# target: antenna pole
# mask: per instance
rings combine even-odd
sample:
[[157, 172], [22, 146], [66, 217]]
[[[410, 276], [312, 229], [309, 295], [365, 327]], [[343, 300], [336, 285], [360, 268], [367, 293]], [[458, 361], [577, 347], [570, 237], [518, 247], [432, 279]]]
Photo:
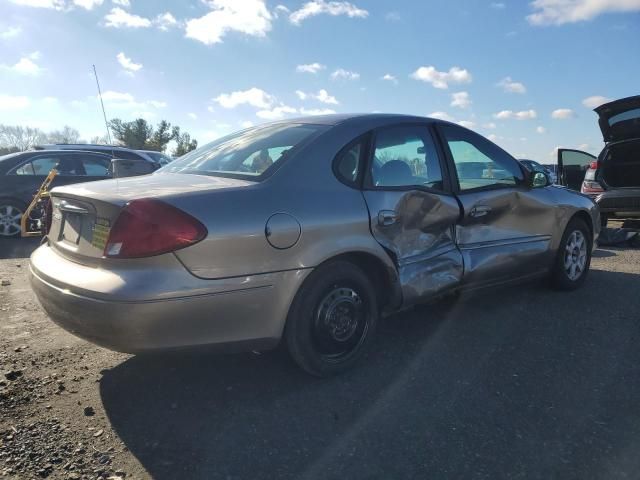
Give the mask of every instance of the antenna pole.
[[101, 104], [104, 120], [107, 133], [107, 137], [109, 145], [111, 145], [111, 137], [106, 114], [102, 97], [102, 95], [99, 82], [97, 73], [95, 65], [92, 65], [93, 67], [94, 74], [96, 81], [98, 91]]

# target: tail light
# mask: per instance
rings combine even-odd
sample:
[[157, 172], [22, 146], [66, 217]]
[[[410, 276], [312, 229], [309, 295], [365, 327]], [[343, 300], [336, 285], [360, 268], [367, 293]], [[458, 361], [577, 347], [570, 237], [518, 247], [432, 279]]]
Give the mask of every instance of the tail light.
[[598, 182], [594, 181], [589, 181], [585, 180], [582, 184], [581, 193], [590, 194], [602, 193], [604, 190], [600, 184]]
[[589, 169], [596, 170], [598, 169], [599, 165], [598, 160], [594, 160], [596, 161], [592, 161], [589, 165]]
[[161, 201], [152, 199], [132, 200], [123, 208], [110, 231], [104, 252], [105, 257], [118, 258], [136, 258], [153, 256], [177, 250], [195, 244], [207, 236], [207, 228], [196, 219], [183, 211]]

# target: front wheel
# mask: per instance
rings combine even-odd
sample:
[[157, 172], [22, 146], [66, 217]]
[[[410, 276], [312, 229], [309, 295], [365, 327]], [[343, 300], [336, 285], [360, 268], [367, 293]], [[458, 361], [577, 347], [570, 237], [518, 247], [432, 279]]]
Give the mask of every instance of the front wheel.
[[572, 290], [578, 288], [585, 280], [590, 266], [592, 245], [592, 234], [585, 222], [577, 218], [573, 218], [568, 224], [562, 238], [552, 273], [553, 285], [557, 288], [563, 290]]
[[295, 362], [302, 368], [313, 375], [323, 377], [334, 375], [349, 369], [362, 357], [374, 334], [378, 318], [378, 309], [374, 287], [361, 269], [351, 263], [343, 261], [334, 261], [318, 267], [305, 281], [295, 297], [288, 316], [285, 331], [285, 338], [288, 349]]

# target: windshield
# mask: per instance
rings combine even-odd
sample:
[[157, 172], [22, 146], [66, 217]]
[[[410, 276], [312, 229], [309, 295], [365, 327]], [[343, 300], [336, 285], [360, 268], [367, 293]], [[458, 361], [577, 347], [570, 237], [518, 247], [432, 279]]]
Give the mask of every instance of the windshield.
[[315, 133], [328, 128], [320, 125], [296, 124], [288, 123], [251, 128], [219, 139], [189, 153], [161, 168], [158, 172], [190, 173], [220, 176], [228, 176], [258, 180], [275, 165], [291, 154], [294, 149]]

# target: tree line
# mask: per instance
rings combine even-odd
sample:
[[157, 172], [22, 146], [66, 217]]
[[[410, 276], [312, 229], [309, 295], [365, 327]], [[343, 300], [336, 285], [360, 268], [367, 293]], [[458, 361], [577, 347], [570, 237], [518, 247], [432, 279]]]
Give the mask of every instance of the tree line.
[[[109, 122], [109, 128], [114, 144], [134, 149], [149, 150], [165, 152], [169, 143], [174, 140], [175, 146], [170, 153], [175, 157], [179, 157], [198, 147], [197, 139], [192, 139], [189, 133], [181, 131], [180, 126], [173, 126], [168, 122], [162, 119], [155, 128], [144, 119], [140, 118], [128, 122], [115, 118]], [[60, 130], [56, 130], [46, 133], [40, 129], [26, 126], [0, 125], [0, 155], [29, 150], [38, 145], [59, 143], [76, 144], [87, 143], [81, 136], [78, 130], [69, 126], [65, 126]], [[109, 144], [106, 137], [92, 137], [88, 143], [96, 144]]]

